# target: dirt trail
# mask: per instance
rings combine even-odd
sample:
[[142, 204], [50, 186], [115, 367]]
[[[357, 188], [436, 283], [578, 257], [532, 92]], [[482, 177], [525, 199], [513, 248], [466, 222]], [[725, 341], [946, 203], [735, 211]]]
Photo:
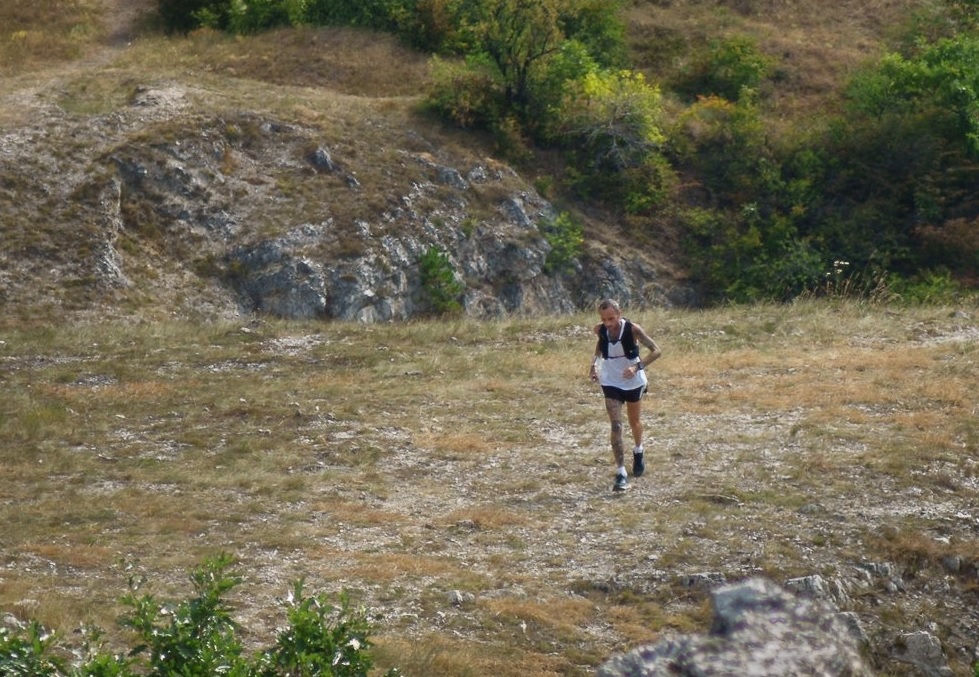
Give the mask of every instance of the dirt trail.
[[102, 42], [92, 46], [84, 56], [74, 61], [58, 63], [48, 68], [34, 70], [27, 74], [6, 79], [0, 88], [0, 128], [13, 128], [38, 121], [38, 115], [56, 114], [44, 100], [42, 93], [57, 89], [60, 83], [77, 76], [81, 73], [108, 65], [118, 58], [136, 38], [147, 17], [156, 10], [157, 0], [101, 0], [103, 25], [105, 38]]
[[76, 65], [83, 67], [104, 64], [112, 60], [136, 38], [142, 25], [148, 15], [156, 10], [157, 0], [101, 0], [104, 10], [102, 19], [106, 37], [102, 45], [88, 58]]
[[156, 0], [102, 0], [105, 7], [105, 15], [104, 19], [107, 30], [107, 46], [115, 49], [126, 46], [133, 40], [144, 17], [156, 9]]

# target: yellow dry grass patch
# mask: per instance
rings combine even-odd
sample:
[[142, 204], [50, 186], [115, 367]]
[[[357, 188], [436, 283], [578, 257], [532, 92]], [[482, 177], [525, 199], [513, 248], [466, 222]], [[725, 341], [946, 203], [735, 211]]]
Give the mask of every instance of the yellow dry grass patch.
[[441, 521], [451, 524], [467, 521], [471, 521], [478, 529], [497, 530], [515, 526], [524, 526], [530, 522], [530, 518], [524, 514], [518, 513], [511, 509], [492, 504], [482, 504], [454, 510], [443, 517]]
[[464, 576], [467, 572], [454, 561], [441, 557], [391, 552], [378, 552], [374, 553], [356, 553], [352, 555], [355, 564], [345, 570], [345, 574], [355, 579], [373, 581], [385, 584], [389, 584], [404, 578], [416, 579], [426, 577]]
[[339, 498], [309, 502], [308, 513], [322, 513], [328, 516], [333, 521], [341, 522], [347, 525], [356, 527], [395, 526], [405, 523], [406, 519], [404, 515], [395, 512], [382, 510], [366, 506], [361, 502], [355, 502]]
[[33, 578], [29, 581], [0, 582], [0, 604], [7, 613], [11, 613], [22, 622], [36, 620], [46, 628], [78, 627], [80, 620], [97, 624], [101, 627], [113, 621], [112, 614], [103, 614], [104, 609], [96, 606], [106, 601], [92, 597], [80, 599], [66, 595], [56, 584], [49, 587], [38, 584], [37, 578]]
[[393, 36], [349, 28], [300, 27], [279, 29], [247, 37], [229, 35], [206, 29], [196, 31], [186, 36], [156, 37], [138, 42], [125, 58], [128, 65], [155, 69], [164, 63], [176, 71], [189, 69], [213, 75], [265, 82], [277, 85], [316, 88], [343, 94], [381, 99], [388, 97], [418, 97], [428, 85], [429, 67], [427, 56], [401, 46]]
[[431, 449], [436, 456], [447, 456], [467, 458], [475, 460], [494, 449], [494, 445], [483, 435], [477, 432], [429, 432], [420, 433], [416, 435], [416, 443], [421, 447]]
[[0, 74], [7, 75], [61, 62], [79, 57], [85, 49], [101, 36], [100, 11], [103, 4], [98, 0], [77, 0], [71, 3], [60, 0], [39, 0], [30, 2], [0, 2]]
[[405, 675], [462, 675], [471, 674], [471, 667], [475, 661], [485, 657], [485, 653], [471, 647], [466, 643], [437, 634], [433, 634], [412, 642], [401, 637], [382, 636], [376, 637], [375, 653], [385, 665], [397, 665], [403, 670]]
[[632, 647], [653, 643], [658, 639], [659, 633], [652, 631], [651, 627], [669, 627], [668, 620], [659, 613], [651, 613], [645, 607], [650, 605], [638, 604], [634, 606], [618, 605], [612, 606], [605, 612], [605, 616], [617, 634], [621, 635], [624, 639], [624, 645]]
[[593, 602], [580, 598], [567, 598], [529, 599], [514, 597], [504, 597], [479, 602], [503, 621], [518, 624], [526, 624], [526, 632], [549, 630], [567, 638], [579, 632], [579, 625], [583, 624], [594, 613]]
[[107, 568], [118, 559], [119, 554], [116, 550], [102, 546], [88, 544], [66, 543], [26, 543], [23, 548], [24, 553], [30, 553], [38, 557], [51, 562], [58, 566], [77, 568]]
[[399, 638], [379, 637], [376, 648], [385, 665], [398, 665], [405, 675], [457, 675], [461, 677], [474, 677], [478, 675], [491, 675], [495, 677], [564, 677], [588, 674], [565, 657], [552, 653], [548, 655], [525, 649], [526, 640], [518, 636], [511, 637], [506, 646], [481, 645], [477, 646], [439, 634], [432, 634], [411, 642]]

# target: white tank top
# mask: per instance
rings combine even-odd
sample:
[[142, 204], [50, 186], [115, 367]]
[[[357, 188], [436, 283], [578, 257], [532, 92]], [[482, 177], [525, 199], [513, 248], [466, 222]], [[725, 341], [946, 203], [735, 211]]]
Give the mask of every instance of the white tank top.
[[601, 361], [599, 372], [599, 383], [603, 386], [610, 386], [629, 391], [647, 385], [647, 378], [644, 370], [639, 370], [633, 378], [623, 378], [623, 372], [629, 365], [639, 362], [639, 358], [631, 359], [626, 358], [621, 340], [626, 320], [622, 317], [619, 322], [618, 340], [613, 342], [610, 336], [608, 348], [608, 358]]

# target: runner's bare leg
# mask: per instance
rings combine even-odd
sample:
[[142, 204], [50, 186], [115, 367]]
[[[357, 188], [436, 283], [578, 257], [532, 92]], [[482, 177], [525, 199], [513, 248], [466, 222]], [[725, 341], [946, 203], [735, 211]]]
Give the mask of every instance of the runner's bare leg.
[[641, 418], [641, 402], [628, 402], [627, 409], [628, 419], [632, 434], [635, 447], [640, 447], [642, 444], [644, 430]]
[[614, 399], [606, 398], [605, 403], [611, 426], [611, 435], [610, 440], [616, 468], [624, 467], [624, 450], [623, 435], [622, 412], [622, 403]]

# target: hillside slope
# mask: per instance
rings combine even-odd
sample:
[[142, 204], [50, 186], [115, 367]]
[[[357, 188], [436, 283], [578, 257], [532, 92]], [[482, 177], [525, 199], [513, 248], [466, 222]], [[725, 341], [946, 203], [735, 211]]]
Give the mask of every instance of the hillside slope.
[[777, 119], [796, 124], [833, 106], [841, 84], [853, 70], [879, 54], [884, 47], [901, 36], [915, 12], [926, 12], [927, 7], [913, 0], [832, 0], [816, 3], [799, 2], [794, 0], [642, 0], [631, 5], [627, 13], [631, 51], [638, 65], [656, 79], [670, 78], [689, 64], [679, 54], [692, 54], [712, 40], [737, 35], [753, 37], [764, 53], [776, 59], [779, 72], [779, 88], [765, 94], [774, 97], [771, 106]]
[[8, 317], [43, 318], [53, 315], [229, 317], [257, 311], [292, 317], [322, 317], [371, 321], [407, 318], [433, 310], [419, 262], [428, 251], [441, 251], [466, 291], [461, 300], [466, 314], [492, 317], [513, 312], [571, 311], [609, 294], [635, 306], [688, 304], [696, 300], [670, 250], [633, 247], [617, 226], [599, 215], [586, 225], [593, 235], [579, 264], [559, 275], [544, 272], [549, 246], [542, 229], [561, 212], [533, 188], [532, 179], [495, 159], [487, 140], [446, 129], [419, 110], [429, 62], [385, 37], [347, 30], [284, 30], [244, 40], [202, 32], [185, 38], [135, 34], [151, 7], [108, 4], [103, 14], [102, 40], [74, 60], [44, 65], [5, 79], [0, 92], [3, 230], [1, 296]]
[[[68, 57], [28, 62], [0, 79], [0, 201], [4, 213], [0, 301], [12, 316], [44, 317], [49, 314], [227, 317], [257, 311], [300, 317], [318, 316], [371, 321], [411, 317], [431, 309], [418, 261], [432, 248], [445, 252], [457, 279], [465, 284], [464, 311], [481, 316], [583, 308], [601, 296], [615, 296], [632, 307], [697, 305], [699, 293], [687, 281], [678, 236], [668, 216], [640, 225], [546, 192], [557, 183], [544, 156], [515, 168], [499, 161], [490, 140], [444, 128], [418, 109], [428, 78], [428, 60], [383, 36], [333, 29], [283, 30], [244, 39], [202, 32], [186, 37], [164, 37], [152, 29], [155, 2], [92, 1], [72, 24], [64, 32], [91, 36]], [[774, 109], [787, 121], [831, 103], [839, 77], [875, 49], [913, 2], [864, 7], [846, 1], [813, 7], [787, 2], [638, 2], [628, 8], [630, 44], [640, 66], [656, 78], [668, 78], [684, 65], [682, 57], [713, 37], [738, 31], [756, 36], [765, 50], [779, 56], [785, 83]], [[588, 244], [578, 265], [559, 274], [545, 274], [547, 223], [565, 209], [584, 227]], [[672, 45], [673, 62], [663, 61], [664, 45]]]

